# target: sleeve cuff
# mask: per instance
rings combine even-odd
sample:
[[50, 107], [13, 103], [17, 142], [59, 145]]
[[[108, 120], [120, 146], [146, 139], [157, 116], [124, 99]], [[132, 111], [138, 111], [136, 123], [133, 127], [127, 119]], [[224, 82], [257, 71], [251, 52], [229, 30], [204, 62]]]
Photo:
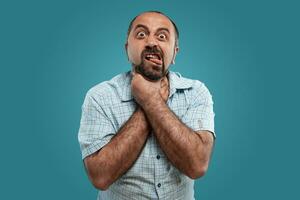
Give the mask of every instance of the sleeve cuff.
[[111, 136], [103, 138], [104, 139], [98, 140], [83, 148], [82, 149], [82, 159], [83, 159], [90, 155], [94, 153], [105, 146], [111, 139], [113, 136], [112, 134]]

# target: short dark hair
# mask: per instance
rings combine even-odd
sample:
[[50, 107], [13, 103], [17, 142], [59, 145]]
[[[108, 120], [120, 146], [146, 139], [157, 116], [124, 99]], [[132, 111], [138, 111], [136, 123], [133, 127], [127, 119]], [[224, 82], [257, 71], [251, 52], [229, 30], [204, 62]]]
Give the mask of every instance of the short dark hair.
[[166, 17], [170, 20], [174, 27], [175, 31], [175, 46], [178, 46], [179, 34], [178, 28], [177, 27], [173, 20], [165, 14], [159, 11], [147, 11], [143, 12], [133, 18], [130, 23], [128, 28], [127, 35], [127, 39], [131, 31], [133, 23], [137, 17], [145, 13], [157, 13], [162, 15]]

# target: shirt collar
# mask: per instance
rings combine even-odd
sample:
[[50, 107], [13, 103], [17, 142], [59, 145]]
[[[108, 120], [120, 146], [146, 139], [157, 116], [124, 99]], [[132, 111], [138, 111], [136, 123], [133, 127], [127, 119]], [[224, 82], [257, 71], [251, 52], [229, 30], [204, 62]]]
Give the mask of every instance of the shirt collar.
[[183, 78], [180, 73], [176, 72], [174, 72], [170, 71], [168, 75], [169, 79], [170, 89], [169, 99], [177, 90], [181, 90], [191, 88], [193, 85], [193, 81], [190, 79]]
[[[193, 85], [193, 81], [190, 79], [183, 78], [180, 73], [176, 72], [169, 71], [168, 75], [170, 87], [170, 91], [169, 98], [178, 90], [183, 89], [187, 89], [192, 87]], [[124, 101], [129, 101], [133, 99], [133, 97], [131, 91], [131, 82], [132, 78], [131, 71], [129, 71], [124, 74], [124, 76], [123, 81], [119, 82], [119, 86], [120, 90], [119, 92], [121, 95], [121, 100]]]

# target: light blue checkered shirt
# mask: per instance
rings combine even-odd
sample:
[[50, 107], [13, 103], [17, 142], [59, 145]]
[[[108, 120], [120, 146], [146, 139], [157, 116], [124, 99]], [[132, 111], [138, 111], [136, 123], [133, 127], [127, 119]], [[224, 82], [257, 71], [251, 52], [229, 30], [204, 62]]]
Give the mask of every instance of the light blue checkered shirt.
[[[104, 200], [161, 199], [171, 199], [194, 200], [194, 181], [182, 173], [170, 163], [160, 147], [157, 140], [153, 134], [149, 134], [147, 141], [140, 155], [131, 168], [105, 191], [99, 191], [98, 195], [98, 199]], [[97, 151], [107, 144], [134, 112], [136, 108], [136, 104], [131, 93], [131, 73], [127, 72], [116, 76], [110, 80], [101, 83], [93, 87], [87, 92], [82, 108], [82, 115], [78, 137], [82, 154], [82, 159]], [[194, 130], [207, 130], [214, 133], [214, 120], [213, 103], [211, 95], [205, 85], [199, 81], [183, 78], [179, 73], [169, 72], [170, 94], [167, 104], [182, 122]]]

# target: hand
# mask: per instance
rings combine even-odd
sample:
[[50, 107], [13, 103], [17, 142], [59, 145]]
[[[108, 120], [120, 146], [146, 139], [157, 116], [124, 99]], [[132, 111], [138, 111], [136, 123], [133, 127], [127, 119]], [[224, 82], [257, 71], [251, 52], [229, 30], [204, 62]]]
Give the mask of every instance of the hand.
[[169, 82], [167, 78], [163, 78], [161, 81], [160, 94], [164, 101], [165, 102], [167, 102], [169, 95]]
[[132, 78], [131, 86], [132, 94], [135, 99], [139, 105], [143, 107], [146, 104], [150, 102], [162, 101], [166, 102], [168, 98], [169, 92], [168, 85], [168, 81], [166, 77], [158, 81], [154, 82], [146, 80], [143, 76], [137, 73], [132, 72], [133, 77]]

